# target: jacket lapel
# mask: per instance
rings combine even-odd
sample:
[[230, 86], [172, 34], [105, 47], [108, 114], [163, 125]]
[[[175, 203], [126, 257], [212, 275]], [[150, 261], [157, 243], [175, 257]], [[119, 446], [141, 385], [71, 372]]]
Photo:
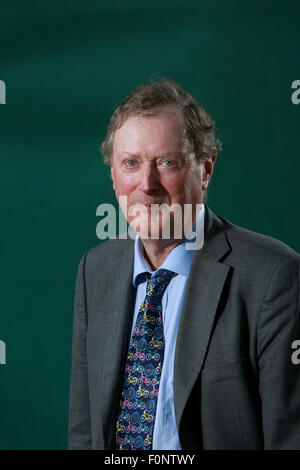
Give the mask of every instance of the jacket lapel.
[[127, 352], [134, 305], [135, 291], [132, 285], [133, 265], [133, 249], [134, 243], [129, 243], [123, 253], [117, 260], [111, 262], [109, 272], [107, 273], [109, 280], [108, 285], [110, 290], [107, 293], [105, 310], [109, 316], [104, 335], [105, 347], [101, 352], [101, 364], [103, 364], [103, 368], [101, 376], [101, 383], [99, 382], [97, 413], [102, 417], [101, 422], [102, 429], [99, 430], [103, 437], [104, 441], [103, 443], [104, 449], [112, 448], [115, 437], [115, 426], [114, 419], [118, 410], [119, 401], [123, 383], [123, 377], [125, 366], [126, 352]]
[[176, 346], [174, 370], [174, 401], [177, 426], [179, 430], [184, 409], [193, 387], [200, 373], [210, 337], [219, 301], [230, 267], [223, 264], [219, 261], [231, 250], [226, 238], [223, 222], [212, 213], [206, 205], [205, 235], [203, 248], [196, 253], [192, 264], [187, 286], [179, 326]]

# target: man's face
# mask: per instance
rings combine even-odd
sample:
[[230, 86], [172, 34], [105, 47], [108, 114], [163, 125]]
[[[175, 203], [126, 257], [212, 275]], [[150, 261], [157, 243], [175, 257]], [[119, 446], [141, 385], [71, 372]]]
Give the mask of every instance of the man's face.
[[[159, 111], [157, 115], [146, 117], [132, 116], [127, 118], [123, 124], [115, 133], [111, 172], [115, 193], [127, 220], [138, 232], [142, 238], [151, 233], [159, 233], [160, 239], [162, 230], [168, 219], [167, 213], [162, 212], [160, 216], [150, 218], [150, 204], [165, 204], [169, 207], [176, 203], [183, 210], [185, 204], [201, 204], [209, 179], [205, 167], [196, 162], [185, 136], [183, 117], [176, 109], [170, 107]], [[142, 205], [147, 211], [135, 212]], [[127, 208], [124, 203], [126, 198]]]

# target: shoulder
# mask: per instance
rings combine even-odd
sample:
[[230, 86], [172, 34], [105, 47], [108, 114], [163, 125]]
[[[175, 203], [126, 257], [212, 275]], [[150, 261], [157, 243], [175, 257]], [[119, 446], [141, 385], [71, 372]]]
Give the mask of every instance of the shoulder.
[[300, 258], [299, 254], [285, 243], [275, 238], [243, 228], [230, 222], [222, 217], [217, 216], [222, 220], [227, 239], [232, 251], [231, 254], [232, 259], [239, 260], [239, 263], [244, 263], [248, 265], [271, 266], [276, 267], [284, 261], [285, 263], [300, 267]]
[[93, 247], [84, 253], [81, 259], [81, 263], [83, 263], [85, 267], [85, 270], [90, 272], [96, 270], [100, 268], [103, 270], [110, 268], [113, 264], [124, 262], [124, 258], [128, 259], [133, 257], [134, 249], [134, 240], [130, 239], [109, 239], [104, 241]]

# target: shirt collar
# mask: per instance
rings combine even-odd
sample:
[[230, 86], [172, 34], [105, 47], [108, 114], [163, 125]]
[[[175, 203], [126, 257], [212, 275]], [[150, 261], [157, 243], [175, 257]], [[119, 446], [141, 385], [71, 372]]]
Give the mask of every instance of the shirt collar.
[[[175, 246], [172, 250], [162, 265], [157, 269], [167, 269], [173, 271], [186, 277], [188, 277], [193, 258], [195, 253], [195, 249], [201, 249], [204, 242], [204, 229], [205, 209], [205, 205], [201, 203], [201, 207], [197, 216], [197, 218], [192, 230], [186, 239], [185, 237], [177, 246]], [[138, 275], [145, 272], [149, 272], [151, 275], [157, 272], [152, 270], [144, 256], [144, 247], [141, 238], [137, 235], [135, 240], [134, 255], [134, 261], [133, 284], [136, 288], [136, 280]], [[197, 231], [197, 237], [196, 234], [196, 229]]]

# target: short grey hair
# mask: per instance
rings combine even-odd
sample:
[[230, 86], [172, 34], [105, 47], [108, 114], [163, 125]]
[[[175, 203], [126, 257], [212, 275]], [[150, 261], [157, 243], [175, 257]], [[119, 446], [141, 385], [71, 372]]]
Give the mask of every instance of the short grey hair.
[[141, 85], [132, 91], [115, 110], [108, 125], [107, 135], [100, 148], [102, 155], [103, 153], [105, 163], [111, 166], [112, 162], [114, 139], [115, 133], [122, 125], [129, 116], [152, 116], [158, 114], [161, 109], [168, 106], [175, 106], [182, 114], [187, 138], [199, 163], [204, 161], [209, 158], [211, 149], [215, 146], [218, 152], [222, 149], [221, 141], [216, 138], [215, 133], [215, 123], [203, 107], [198, 105], [194, 98], [177, 83], [168, 77], [162, 77], [157, 79], [151, 80], [147, 83]]

